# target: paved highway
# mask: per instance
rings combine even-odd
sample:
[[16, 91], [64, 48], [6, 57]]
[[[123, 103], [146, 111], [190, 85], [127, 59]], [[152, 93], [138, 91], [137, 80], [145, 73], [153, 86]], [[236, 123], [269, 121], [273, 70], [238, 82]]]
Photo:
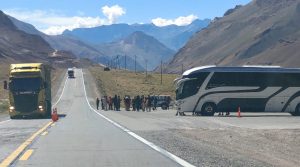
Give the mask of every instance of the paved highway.
[[[57, 123], [50, 125], [48, 119], [10, 120], [6, 115], [0, 115], [0, 167], [5, 167], [2, 162], [12, 162], [12, 166], [194, 166], [298, 166], [300, 157], [299, 132], [300, 126], [299, 117], [294, 117], [286, 113], [242, 113], [242, 118], [237, 118], [235, 112], [229, 117], [215, 117], [175, 116], [176, 111], [172, 110], [166, 111], [159, 110], [154, 112], [130, 112], [96, 111], [91, 107], [95, 105], [95, 98], [100, 96], [92, 76], [88, 71], [84, 71], [85, 87], [81, 70], [76, 70], [76, 78], [62, 82], [55, 98], [59, 112], [62, 116]], [[160, 148], [168, 150], [168, 152]]]
[[76, 70], [76, 79], [69, 79], [61, 99], [57, 107], [60, 114], [66, 115], [45, 132], [33, 143], [26, 149], [25, 153], [20, 160], [15, 161], [14, 166], [26, 166], [47, 167], [62, 166], [66, 167], [83, 166], [168, 166], [181, 166], [177, 162], [155, 150], [149, 146], [138, 140], [123, 129], [113, 124], [91, 109], [86, 100], [86, 98], [82, 75], [80, 70]]

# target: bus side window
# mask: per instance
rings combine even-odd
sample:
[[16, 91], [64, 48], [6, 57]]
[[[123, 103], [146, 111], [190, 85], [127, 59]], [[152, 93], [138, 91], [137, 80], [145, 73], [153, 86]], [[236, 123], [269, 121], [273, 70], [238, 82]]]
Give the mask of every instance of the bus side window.
[[227, 73], [218, 73], [218, 72], [214, 74], [208, 83], [206, 87], [206, 89], [210, 89], [220, 87], [227, 86], [226, 82], [227, 83], [228, 82]]

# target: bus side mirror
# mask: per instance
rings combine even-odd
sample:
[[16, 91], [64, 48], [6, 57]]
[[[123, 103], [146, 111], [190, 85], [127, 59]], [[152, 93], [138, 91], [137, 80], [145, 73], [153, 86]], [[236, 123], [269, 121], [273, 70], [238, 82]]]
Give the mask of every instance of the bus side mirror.
[[6, 91], [8, 88], [8, 86], [7, 81], [2, 82], [4, 83], [3, 87]]

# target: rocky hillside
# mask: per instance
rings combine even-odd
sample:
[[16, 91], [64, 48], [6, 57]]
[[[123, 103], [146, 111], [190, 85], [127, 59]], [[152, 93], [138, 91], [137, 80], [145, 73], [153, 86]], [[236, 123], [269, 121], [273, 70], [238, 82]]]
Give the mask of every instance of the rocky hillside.
[[0, 57], [1, 61], [12, 61], [16, 60], [21, 61], [27, 61], [29, 62], [41, 60], [46, 60], [48, 57], [50, 53], [54, 52], [55, 51], [51, 47], [44, 39], [37, 35], [28, 34], [24, 32], [17, 29], [17, 28], [8, 17], [9, 16], [5, 15], [1, 10], [0, 13]]
[[29, 34], [38, 35], [40, 36], [50, 44], [52, 48], [56, 49], [57, 50], [63, 50], [68, 51], [72, 53], [78, 57], [81, 58], [97, 59], [102, 61], [103, 62], [107, 60], [107, 57], [106, 57], [100, 52], [91, 46], [79, 40], [78, 39], [60, 35], [53, 36], [49, 36], [39, 31], [33, 26], [31, 24], [25, 23], [16, 19], [12, 17], [9, 17], [10, 19], [16, 27], [20, 30], [25, 32]]
[[286, 67], [300, 67], [300, 52], [298, 51], [300, 47], [300, 0], [254, 0], [244, 7], [238, 6], [234, 9], [229, 10], [222, 18], [217, 18], [205, 29], [195, 34], [183, 48], [176, 54], [174, 58], [169, 64], [165, 70], [165, 72], [177, 73], [181, 72], [181, 65], [186, 69], [197, 66], [213, 64], [227, 66], [234, 66], [247, 64], [250, 65], [280, 65]]
[[107, 44], [97, 45], [98, 50], [105, 54], [111, 56], [109, 57], [113, 58], [120, 55], [120, 64], [123, 65], [125, 60], [125, 54], [128, 61], [127, 67], [132, 70], [134, 69], [134, 61], [135, 57], [139, 66], [146, 68], [146, 62], [147, 64], [147, 70], [152, 70], [163, 60], [164, 62], [169, 61], [176, 52], [168, 48], [153, 37], [146, 34], [140, 31], [137, 31], [125, 38], [116, 42], [109, 43]]

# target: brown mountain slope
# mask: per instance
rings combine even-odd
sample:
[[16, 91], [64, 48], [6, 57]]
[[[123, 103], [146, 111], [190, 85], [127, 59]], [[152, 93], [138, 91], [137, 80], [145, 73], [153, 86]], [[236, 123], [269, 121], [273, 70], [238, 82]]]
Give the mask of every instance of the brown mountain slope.
[[107, 60], [107, 59], [103, 54], [87, 44], [77, 39], [61, 35], [57, 35], [53, 36], [47, 35], [39, 31], [33, 26], [30, 24], [21, 21], [9, 16], [9, 18], [18, 29], [25, 32], [29, 34], [41, 36], [44, 40], [50, 44], [50, 46], [57, 50], [62, 50], [66, 51], [71, 52], [79, 58], [88, 58], [93, 59], [97, 58], [101, 60]]
[[9, 16], [5, 15], [1, 10], [0, 12], [0, 57], [1, 61], [13, 61], [13, 60], [25, 62], [30, 62], [39, 60], [43, 60], [47, 59], [48, 55], [54, 51], [46, 41], [44, 40], [39, 36], [35, 35], [31, 35], [17, 29], [8, 17]]
[[300, 67], [300, 52], [297, 51], [300, 47], [300, 0], [254, 0], [247, 5], [242, 7], [238, 6], [237, 9], [227, 12], [224, 17], [216, 19], [205, 29], [194, 35], [188, 43], [176, 54], [174, 58], [169, 64], [165, 70], [167, 72], [181, 72], [182, 63], [185, 69], [197, 66], [213, 64], [227, 66], [232, 66], [248, 64], [263, 65], [280, 65], [286, 67]]

